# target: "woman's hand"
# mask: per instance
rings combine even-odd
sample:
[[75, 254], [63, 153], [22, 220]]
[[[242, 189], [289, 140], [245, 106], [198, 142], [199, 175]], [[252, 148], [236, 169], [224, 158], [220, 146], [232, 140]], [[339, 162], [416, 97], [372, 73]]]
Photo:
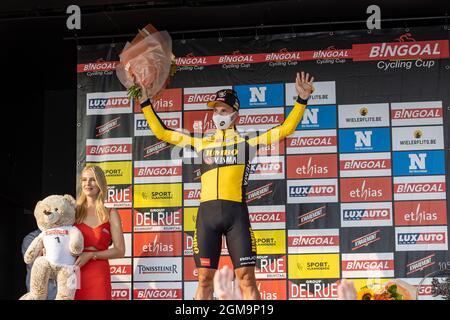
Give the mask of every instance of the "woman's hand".
[[313, 81], [314, 81], [314, 77], [309, 78], [309, 73], [306, 73], [306, 77], [304, 72], [302, 70], [301, 74], [297, 73], [295, 85], [298, 95], [304, 100], [308, 100], [311, 94], [314, 90]]
[[93, 258], [94, 254], [94, 252], [83, 252], [77, 259], [75, 263], [75, 265], [81, 268], [83, 266], [90, 260]]

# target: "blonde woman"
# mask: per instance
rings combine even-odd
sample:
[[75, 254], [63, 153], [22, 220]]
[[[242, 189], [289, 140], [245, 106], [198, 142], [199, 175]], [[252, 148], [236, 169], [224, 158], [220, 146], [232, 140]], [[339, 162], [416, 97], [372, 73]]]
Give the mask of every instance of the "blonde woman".
[[120, 258], [124, 256], [125, 248], [120, 216], [116, 210], [106, 208], [104, 204], [107, 194], [107, 184], [105, 175], [102, 169], [97, 166], [86, 166], [81, 173], [81, 191], [77, 200], [76, 219], [76, 225], [84, 235], [84, 251], [75, 262], [80, 268], [80, 289], [76, 290], [75, 300], [111, 300], [111, 288], [110, 269], [108, 259]]

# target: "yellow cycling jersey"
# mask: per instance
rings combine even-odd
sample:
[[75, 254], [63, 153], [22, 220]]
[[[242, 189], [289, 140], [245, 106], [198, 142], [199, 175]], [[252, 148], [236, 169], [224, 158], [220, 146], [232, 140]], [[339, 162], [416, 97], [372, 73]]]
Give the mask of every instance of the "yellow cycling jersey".
[[306, 106], [306, 101], [299, 98], [283, 123], [270, 129], [262, 134], [254, 136], [241, 136], [234, 127], [224, 130], [217, 129], [214, 135], [203, 137], [197, 137], [167, 128], [155, 113], [149, 99], [142, 103], [142, 111], [150, 128], [157, 138], [166, 142], [182, 147], [191, 146], [202, 159], [200, 167], [201, 175], [201, 187], [200, 202], [215, 200], [226, 200], [238, 202], [245, 202], [245, 190], [250, 172], [250, 162], [256, 154], [258, 147], [274, 143], [293, 133], [303, 116]]

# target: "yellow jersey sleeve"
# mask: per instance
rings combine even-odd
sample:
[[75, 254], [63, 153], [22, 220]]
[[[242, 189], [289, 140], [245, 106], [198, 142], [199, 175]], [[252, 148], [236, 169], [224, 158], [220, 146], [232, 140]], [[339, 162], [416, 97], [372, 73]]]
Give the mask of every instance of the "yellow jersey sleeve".
[[183, 147], [188, 145], [192, 146], [196, 149], [200, 146], [202, 142], [201, 138], [197, 138], [190, 135], [167, 128], [155, 112], [152, 105], [149, 100], [147, 100], [141, 104], [141, 109], [148, 124], [150, 128], [157, 138], [164, 141], [177, 146]]
[[302, 118], [308, 101], [298, 98], [293, 108], [282, 124], [279, 125], [270, 129], [264, 133], [255, 137], [248, 139], [248, 143], [252, 146], [266, 145], [277, 142], [292, 134]]

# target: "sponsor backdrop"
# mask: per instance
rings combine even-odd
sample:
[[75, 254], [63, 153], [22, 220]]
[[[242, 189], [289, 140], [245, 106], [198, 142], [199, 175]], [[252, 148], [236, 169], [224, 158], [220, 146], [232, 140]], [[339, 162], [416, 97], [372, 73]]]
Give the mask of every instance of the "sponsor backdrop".
[[[245, 135], [264, 130], [282, 123], [293, 106], [296, 96], [294, 85], [295, 73], [303, 69], [315, 76], [316, 87], [303, 118], [293, 134], [280, 143], [264, 147], [252, 162], [251, 176], [246, 195], [258, 249], [257, 280], [263, 299], [336, 299], [339, 278], [353, 279], [361, 287], [369, 283], [381, 283], [392, 278], [402, 278], [416, 286], [426, 274], [450, 265], [448, 246], [448, 153], [450, 90], [449, 31], [444, 27], [384, 30], [369, 34], [365, 31], [274, 35], [260, 38], [244, 37], [174, 41], [174, 52], [177, 57], [178, 72], [154, 107], [167, 127], [199, 135], [215, 128], [206, 104], [220, 88], [233, 88], [238, 92], [242, 106], [237, 128]], [[78, 170], [86, 164], [98, 164], [105, 170], [109, 185], [107, 205], [119, 210], [123, 221], [127, 250], [125, 258], [111, 261], [114, 299], [193, 299], [198, 276], [193, 257], [193, 236], [200, 195], [199, 158], [189, 150], [172, 146], [158, 140], [151, 131], [136, 102], [130, 101], [114, 72], [124, 43], [79, 46], [78, 83]], [[223, 241], [221, 265], [232, 265], [226, 245]], [[420, 299], [432, 299], [429, 280], [420, 292]]]

